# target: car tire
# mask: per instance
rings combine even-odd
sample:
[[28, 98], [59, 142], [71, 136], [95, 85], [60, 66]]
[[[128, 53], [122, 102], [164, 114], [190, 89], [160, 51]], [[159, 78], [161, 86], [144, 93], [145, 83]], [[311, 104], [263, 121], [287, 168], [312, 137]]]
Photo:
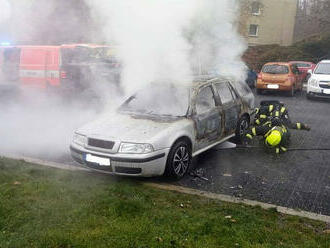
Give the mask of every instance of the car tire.
[[306, 96], [307, 99], [309, 100], [313, 100], [313, 96], [312, 98], [311, 94], [307, 93]]
[[242, 144], [244, 136], [244, 135], [248, 130], [250, 126], [250, 121], [248, 116], [247, 115], [243, 115], [238, 121], [235, 133], [235, 139], [236, 143], [241, 144]]
[[192, 150], [190, 145], [183, 139], [178, 141], [172, 146], [172, 147], [168, 155], [166, 165], [165, 171], [164, 175], [172, 178], [177, 180], [183, 178], [187, 172], [191, 165], [192, 161]]

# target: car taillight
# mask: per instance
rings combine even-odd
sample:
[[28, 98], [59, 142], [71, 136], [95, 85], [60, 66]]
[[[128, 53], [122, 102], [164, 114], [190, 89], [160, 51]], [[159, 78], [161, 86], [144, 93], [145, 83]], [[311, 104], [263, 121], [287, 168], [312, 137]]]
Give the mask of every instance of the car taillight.
[[258, 79], [263, 80], [262, 74], [260, 72], [258, 75]]
[[62, 79], [66, 79], [67, 77], [67, 72], [65, 71], [61, 71], [60, 75]]

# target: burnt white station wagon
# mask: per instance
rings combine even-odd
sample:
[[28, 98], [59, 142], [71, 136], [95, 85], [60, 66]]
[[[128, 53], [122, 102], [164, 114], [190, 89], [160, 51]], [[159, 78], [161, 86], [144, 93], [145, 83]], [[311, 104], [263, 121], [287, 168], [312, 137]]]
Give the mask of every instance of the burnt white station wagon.
[[184, 176], [190, 166], [193, 157], [232, 137], [240, 138], [249, 125], [254, 106], [254, 96], [246, 84], [229, 79], [219, 78], [204, 78], [199, 79], [188, 85], [178, 85], [159, 83], [152, 84], [127, 99], [118, 109], [115, 113], [103, 117], [82, 127], [75, 132], [70, 149], [74, 160], [90, 168], [118, 175], [143, 176], [152, 176], [167, 175], [176, 178], [180, 178]]

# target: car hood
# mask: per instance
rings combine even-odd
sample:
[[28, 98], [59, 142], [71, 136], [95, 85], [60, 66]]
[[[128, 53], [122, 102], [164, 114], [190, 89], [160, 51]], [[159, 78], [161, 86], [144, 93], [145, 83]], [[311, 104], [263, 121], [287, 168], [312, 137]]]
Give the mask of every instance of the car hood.
[[314, 74], [313, 73], [312, 78], [317, 80], [320, 81], [330, 81], [330, 75], [328, 74]]
[[174, 125], [179, 121], [186, 118], [169, 118], [138, 116], [123, 114], [113, 114], [109, 116], [103, 117], [97, 120], [87, 124], [76, 131], [78, 133], [86, 136], [90, 138], [95, 138], [109, 140], [126, 142], [143, 143], [147, 143], [152, 141], [154, 137], [158, 135], [163, 131]]

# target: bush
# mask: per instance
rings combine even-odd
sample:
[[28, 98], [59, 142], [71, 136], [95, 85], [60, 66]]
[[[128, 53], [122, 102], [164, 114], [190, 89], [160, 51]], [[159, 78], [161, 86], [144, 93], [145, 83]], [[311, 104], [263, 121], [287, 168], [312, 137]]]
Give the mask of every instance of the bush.
[[296, 43], [291, 46], [266, 45], [251, 47], [246, 51], [242, 59], [247, 63], [249, 67], [259, 71], [263, 65], [268, 62], [286, 62], [294, 60], [298, 60], [309, 61], [316, 63], [323, 59], [330, 58], [330, 33], [325, 34], [311, 37], [302, 41]]

